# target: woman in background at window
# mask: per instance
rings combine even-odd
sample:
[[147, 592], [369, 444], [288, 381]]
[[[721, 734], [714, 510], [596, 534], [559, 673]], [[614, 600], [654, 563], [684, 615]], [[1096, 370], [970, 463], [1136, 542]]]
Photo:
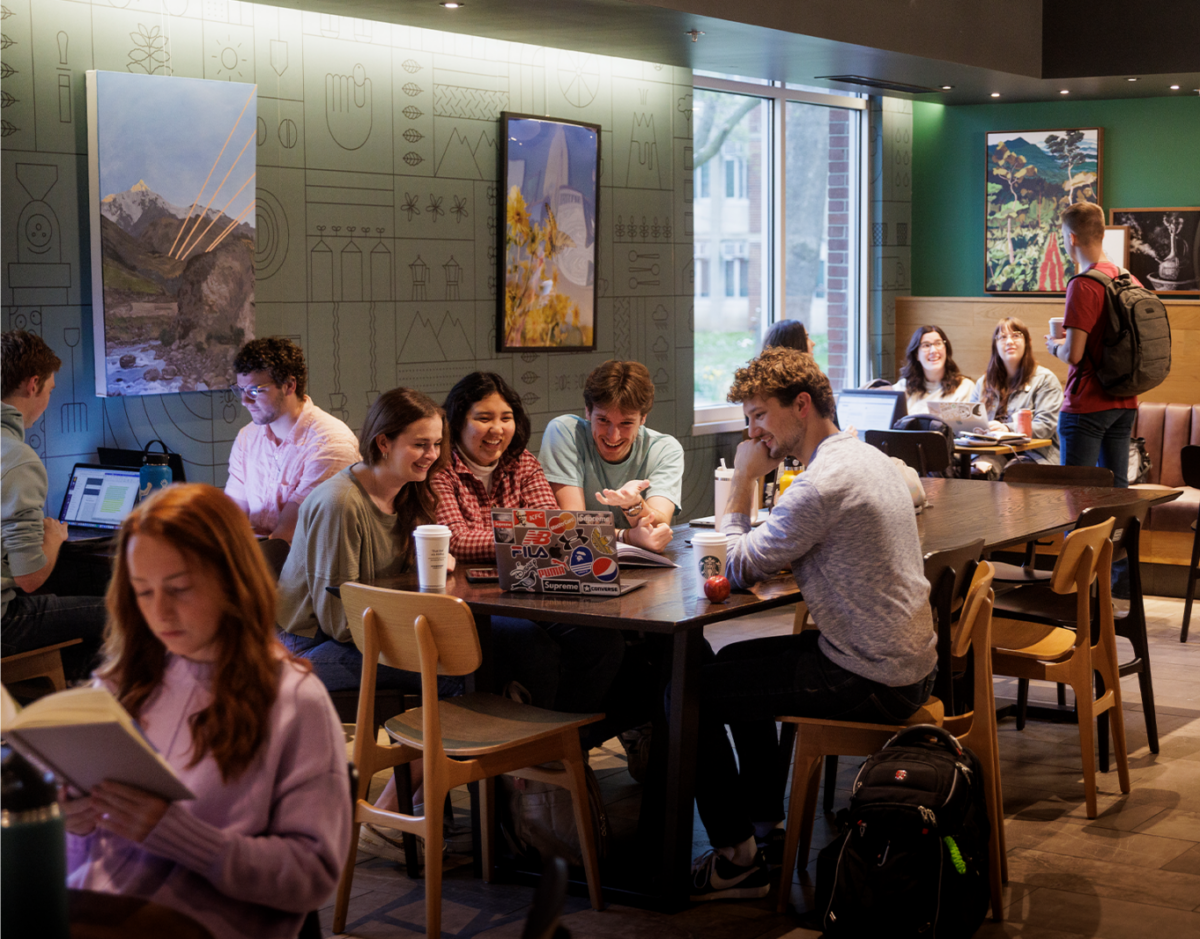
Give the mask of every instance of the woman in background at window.
[[816, 344], [809, 336], [803, 323], [798, 320], [780, 320], [773, 325], [764, 338], [763, 348], [780, 347], [792, 348], [805, 353], [812, 354]]
[[929, 413], [928, 403], [932, 401], [967, 401], [973, 388], [973, 382], [962, 374], [953, 360], [951, 343], [943, 330], [937, 326], [921, 326], [914, 333], [906, 349], [906, 361], [901, 370], [901, 378], [892, 387], [906, 392], [908, 414]]
[[140, 724], [145, 734], [196, 797], [172, 804], [134, 787], [111, 781], [97, 784], [87, 797], [65, 800], [69, 886], [143, 898], [164, 904], [197, 919], [215, 936], [254, 939], [296, 937], [306, 912], [320, 907], [332, 894], [345, 858], [350, 818], [343, 732], [328, 695], [308, 664], [289, 655], [275, 637], [275, 586], [246, 516], [220, 490], [201, 484], [171, 486], [136, 507], [122, 525], [107, 599], [108, 617], [104, 661], [96, 675]]
[[[560, 510], [537, 457], [526, 449], [531, 432], [530, 421], [516, 392], [497, 373], [473, 372], [454, 385], [444, 403], [452, 446], [449, 464], [430, 479], [438, 498], [437, 521], [451, 529], [450, 551], [460, 563], [495, 565], [496, 559], [491, 513], [493, 507]], [[572, 712], [596, 712], [623, 660], [625, 645], [621, 631], [553, 623], [539, 625], [528, 620], [494, 615], [491, 619], [496, 655], [495, 673], [502, 688], [511, 679], [520, 683], [537, 706]]]
[[[1053, 372], [1035, 362], [1029, 329], [1019, 318], [1005, 318], [1000, 321], [993, 333], [991, 354], [985, 374], [976, 382], [970, 397], [971, 402], [983, 401], [989, 421], [989, 432], [1017, 432], [1014, 416], [1017, 410], [1028, 409], [1032, 411], [1032, 437], [1053, 440], [1050, 448], [1027, 451], [1022, 458], [1044, 463], [1056, 464], [1060, 463], [1057, 432], [1058, 418], [1063, 399], [1063, 391], [1060, 381]], [[975, 462], [978, 469], [985, 460], [1000, 469], [1009, 458], [989, 456]]]

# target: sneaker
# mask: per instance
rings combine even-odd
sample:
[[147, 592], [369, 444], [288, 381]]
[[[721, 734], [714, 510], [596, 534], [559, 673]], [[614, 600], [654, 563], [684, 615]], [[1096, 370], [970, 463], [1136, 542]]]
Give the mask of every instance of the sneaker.
[[693, 902], [726, 899], [762, 898], [769, 892], [769, 869], [761, 851], [757, 853], [751, 865], [743, 866], [735, 864], [717, 851], [710, 851], [693, 861], [690, 897]]
[[[401, 831], [385, 828], [364, 822], [360, 827], [358, 846], [358, 854], [386, 859], [401, 864], [406, 863], [406, 856]], [[419, 865], [424, 865], [424, 839], [417, 837], [417, 860]]]
[[627, 769], [630, 775], [635, 781], [641, 783], [644, 779], [650, 758], [652, 723], [647, 724], [622, 732], [618, 737], [627, 755]]

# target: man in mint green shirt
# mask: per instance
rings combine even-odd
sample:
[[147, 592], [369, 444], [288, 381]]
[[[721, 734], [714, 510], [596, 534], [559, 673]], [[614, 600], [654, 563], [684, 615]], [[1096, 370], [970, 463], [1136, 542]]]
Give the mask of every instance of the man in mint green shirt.
[[564, 415], [551, 420], [544, 433], [539, 459], [561, 508], [572, 510], [613, 509], [620, 540], [660, 553], [671, 540], [670, 525], [680, 505], [684, 464], [683, 449], [675, 438], [647, 428], [645, 422], [654, 402], [654, 387], [647, 368], [640, 363], [609, 360], [590, 372], [584, 388], [585, 416]]

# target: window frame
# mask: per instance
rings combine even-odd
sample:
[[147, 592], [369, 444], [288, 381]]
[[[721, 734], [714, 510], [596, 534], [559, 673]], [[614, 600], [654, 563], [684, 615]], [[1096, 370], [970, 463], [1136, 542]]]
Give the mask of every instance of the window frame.
[[[856, 384], [868, 359], [866, 344], [861, 340], [867, 329], [867, 231], [869, 154], [865, 138], [868, 97], [825, 94], [788, 88], [779, 82], [759, 84], [693, 74], [694, 89], [722, 92], [764, 99], [769, 103], [767, 124], [768, 158], [765, 216], [768, 220], [764, 229], [768, 274], [763, 293], [768, 315], [760, 320], [762, 335], [773, 324], [776, 311], [786, 307], [786, 106], [788, 102], [799, 102], [847, 110], [857, 114], [856, 141], [852, 191], [853, 215], [856, 229], [850, 239], [856, 248], [849, 280], [854, 286], [852, 326], [856, 353], [848, 358]], [[745, 422], [740, 405], [725, 404], [694, 407], [692, 436], [743, 430]], [[721, 185], [725, 186], [725, 170], [722, 162]], [[710, 264], [710, 279], [715, 275], [715, 264]], [[709, 185], [714, 184], [709, 171]]]

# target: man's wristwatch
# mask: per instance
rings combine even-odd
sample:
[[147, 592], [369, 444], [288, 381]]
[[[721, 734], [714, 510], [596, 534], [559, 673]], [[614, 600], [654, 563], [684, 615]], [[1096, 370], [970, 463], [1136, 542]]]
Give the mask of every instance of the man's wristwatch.
[[623, 511], [627, 519], [635, 519], [640, 517], [646, 509], [646, 502], [642, 499], [640, 499], [633, 507], [623, 507]]

